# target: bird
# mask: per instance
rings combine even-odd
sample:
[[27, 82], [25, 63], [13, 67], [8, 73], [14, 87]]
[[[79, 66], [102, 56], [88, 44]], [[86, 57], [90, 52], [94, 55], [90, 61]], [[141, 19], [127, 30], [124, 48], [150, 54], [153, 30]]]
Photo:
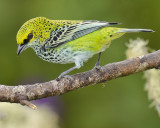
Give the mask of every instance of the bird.
[[111, 22], [92, 20], [51, 20], [47, 18], [43, 17], [37, 17], [32, 19], [31, 19], [24, 23], [20, 28], [17, 33], [16, 39], [18, 47], [17, 52], [17, 56], [23, 51], [30, 47], [34, 50], [37, 55], [42, 59], [49, 62], [54, 63], [64, 64], [75, 63], [75, 66], [61, 73], [58, 77], [58, 79], [69, 76], [67, 74], [76, 69], [78, 69], [83, 66], [83, 63], [96, 54], [99, 54], [98, 59], [93, 69], [101, 69], [100, 63], [101, 53], [107, 49], [110, 45], [112, 40], [120, 37], [126, 33], [135, 32], [155, 32], [151, 29], [133, 29], [123, 28], [111, 27], [120, 23], [115, 22]]

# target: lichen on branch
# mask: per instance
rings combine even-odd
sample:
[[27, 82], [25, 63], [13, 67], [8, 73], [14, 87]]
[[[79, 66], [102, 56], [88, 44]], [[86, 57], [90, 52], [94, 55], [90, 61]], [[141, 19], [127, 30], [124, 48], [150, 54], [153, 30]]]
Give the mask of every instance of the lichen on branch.
[[[148, 70], [144, 72], [144, 77], [146, 80], [145, 86], [145, 90], [149, 91], [148, 92], [148, 98], [153, 101], [152, 102], [151, 106], [155, 106], [158, 112], [158, 113], [160, 117], [160, 70], [157, 70], [160, 66], [159, 66], [154, 69]], [[137, 40], [130, 40], [128, 45], [127, 43], [128, 48], [126, 52], [127, 58], [131, 58], [144, 55], [149, 53], [151, 50], [152, 52], [156, 50], [154, 50], [148, 47], [147, 48], [148, 41], [145, 41], [139, 38], [135, 39]], [[157, 56], [157, 59], [159, 59], [159, 56]]]

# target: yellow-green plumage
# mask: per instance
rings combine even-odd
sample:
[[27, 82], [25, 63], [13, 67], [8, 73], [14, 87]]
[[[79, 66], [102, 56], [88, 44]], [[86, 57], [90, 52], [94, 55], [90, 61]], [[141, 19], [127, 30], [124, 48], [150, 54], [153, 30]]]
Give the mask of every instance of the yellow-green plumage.
[[103, 28], [99, 30], [93, 32], [87, 35], [83, 36], [83, 38], [79, 38], [75, 40], [69, 42], [63, 46], [60, 47], [69, 46], [73, 47], [73, 49], [75, 52], [78, 48], [79, 49], [86, 51], [99, 52], [104, 50], [110, 46], [111, 42], [112, 39], [117, 38], [123, 35], [125, 33], [119, 33], [111, 37], [110, 36], [115, 32], [119, 30], [121, 28], [108, 27], [104, 27], [106, 28]]
[[[71, 71], [82, 66], [83, 66], [83, 62], [86, 61], [94, 55], [102, 52], [107, 48], [110, 46], [111, 40], [115, 39], [119, 37], [128, 32], [152, 32], [152, 30], [148, 29], [130, 29], [110, 27], [112, 25], [114, 25], [118, 23], [113, 23], [97, 21], [93, 21], [73, 20], [75, 21], [69, 20], [50, 20], [46, 18], [42, 17], [38, 17], [30, 20], [25, 23], [20, 29], [17, 34], [17, 38], [18, 48], [17, 54], [21, 53], [22, 51], [28, 47], [29, 47], [33, 48], [37, 55], [44, 60], [55, 63], [59, 63], [63, 64], [68, 63], [75, 63], [74, 67], [62, 73], [59, 77], [59, 78], [65, 75]], [[96, 66], [99, 66], [99, 63], [100, 55], [97, 63]]]
[[23, 44], [24, 39], [27, 39], [27, 37], [30, 32], [34, 32], [34, 38], [32, 39], [40, 38], [40, 43], [43, 43], [45, 39], [49, 38], [51, 31], [57, 29], [55, 28], [59, 28], [65, 25], [69, 25], [79, 23], [83, 21], [79, 20], [76, 21], [74, 19], [73, 21], [69, 20], [50, 20], [46, 18], [42, 17], [36, 17], [38, 18], [34, 18], [24, 23], [19, 31], [18, 30], [17, 37], [17, 44]]

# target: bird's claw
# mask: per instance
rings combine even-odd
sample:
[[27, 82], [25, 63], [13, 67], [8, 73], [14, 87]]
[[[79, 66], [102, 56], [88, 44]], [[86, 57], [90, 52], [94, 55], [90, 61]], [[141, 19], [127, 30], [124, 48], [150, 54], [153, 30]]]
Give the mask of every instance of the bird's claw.
[[63, 76], [61, 75], [57, 78], [55, 79], [58, 81], [62, 78], [71, 78], [71, 76], [69, 75], [65, 75]]
[[102, 72], [102, 67], [100, 65], [96, 65], [93, 69], [95, 69]]

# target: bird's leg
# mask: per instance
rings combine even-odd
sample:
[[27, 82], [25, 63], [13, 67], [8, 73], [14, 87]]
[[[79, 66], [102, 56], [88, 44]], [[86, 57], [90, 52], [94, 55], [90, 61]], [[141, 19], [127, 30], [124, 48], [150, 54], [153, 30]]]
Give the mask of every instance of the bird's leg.
[[[102, 72], [102, 69], [100, 65], [101, 52], [100, 51], [98, 59], [93, 69], [94, 69], [98, 70]], [[105, 82], [105, 86], [107, 83], [108, 82]]]
[[78, 68], [76, 67], [78, 66], [75, 66], [63, 72], [58, 76], [57, 80], [58, 80], [63, 77], [65, 76], [68, 77], [66, 75], [70, 72]]
[[100, 51], [98, 59], [94, 67], [94, 69], [101, 70], [100, 61], [101, 56], [101, 52]]
[[58, 80], [63, 77], [69, 77], [69, 75], [67, 75], [68, 73], [76, 69], [79, 69], [82, 65], [83, 67], [83, 61], [76, 60], [75, 63], [76, 65], [73, 67], [67, 70], [60, 74], [58, 78], [56, 79]]

